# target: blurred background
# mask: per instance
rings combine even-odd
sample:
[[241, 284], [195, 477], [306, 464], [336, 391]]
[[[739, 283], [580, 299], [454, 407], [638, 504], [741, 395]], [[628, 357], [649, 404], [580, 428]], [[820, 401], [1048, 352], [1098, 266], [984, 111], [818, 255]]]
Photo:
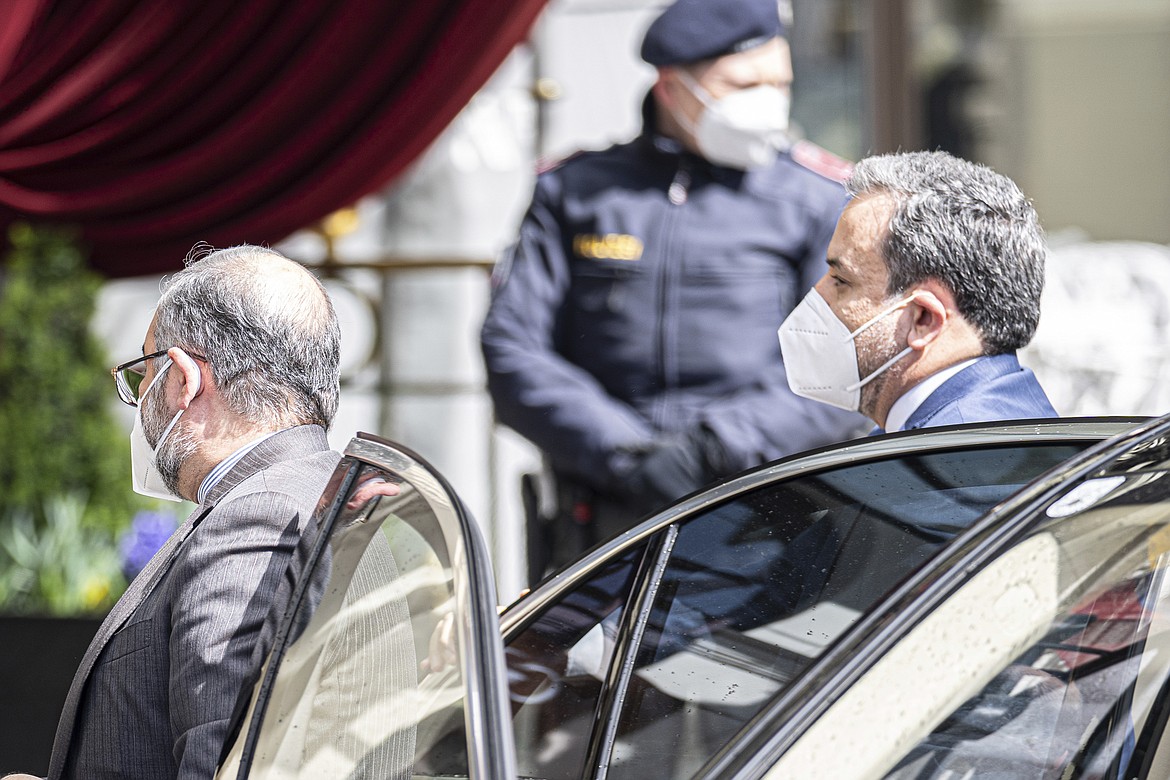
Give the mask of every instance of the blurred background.
[[[1165, 0], [904, 0], [797, 0], [793, 3], [794, 121], [802, 135], [850, 161], [880, 151], [939, 148], [989, 165], [1015, 179], [1036, 204], [1054, 247], [1041, 330], [1025, 362], [1038, 370], [1061, 414], [1158, 414], [1170, 409], [1166, 386], [1170, 316], [1170, 176], [1149, 174], [1170, 170], [1170, 3]], [[537, 467], [539, 455], [510, 430], [493, 425], [478, 352], [477, 332], [488, 302], [488, 266], [513, 239], [538, 167], [584, 148], [599, 148], [637, 135], [640, 103], [655, 74], [636, 54], [642, 33], [665, 3], [612, 0], [555, 0], [547, 5], [527, 38], [420, 159], [386, 189], [357, 203], [353, 230], [332, 242], [333, 260], [349, 268], [338, 282], [348, 286], [350, 377], [335, 434], [338, 446], [355, 429], [372, 430], [413, 445], [448, 475], [490, 534], [503, 599], [523, 586], [523, 528], [517, 474]], [[325, 263], [330, 245], [315, 231], [302, 231], [279, 244], [288, 254], [311, 264]]]
[[[513, 239], [538, 169], [576, 151], [629, 139], [639, 130], [639, 105], [655, 73], [636, 56], [642, 32], [666, 3], [655, 0], [310, 0], [18, 1], [0, 5], [0, 224], [7, 239], [0, 258], [0, 704], [27, 716], [0, 737], [0, 768], [34, 769], [46, 757], [57, 712], [79, 656], [106, 608], [188, 509], [130, 503], [127, 437], [134, 411], [118, 403], [105, 368], [138, 355], [162, 277], [179, 269], [193, 244], [269, 243], [318, 272], [334, 297], [343, 324], [343, 402], [330, 439], [339, 450], [360, 430], [403, 442], [432, 462], [454, 485], [484, 530], [493, 554], [501, 600], [510, 601], [525, 585], [525, 540], [518, 477], [540, 465], [537, 451], [494, 421], [477, 342], [494, 261]], [[848, 160], [893, 150], [943, 149], [1008, 174], [1034, 200], [1052, 243], [1040, 331], [1021, 359], [1036, 370], [1060, 414], [1161, 414], [1170, 406], [1170, 0], [792, 0], [795, 132]], [[78, 618], [66, 634], [42, 634], [49, 616]], [[31, 657], [61, 674], [31, 670]]]
[[[524, 588], [524, 538], [517, 475], [538, 465], [538, 455], [520, 437], [494, 424], [478, 348], [478, 330], [488, 302], [490, 267], [513, 238], [539, 167], [580, 149], [601, 147], [637, 134], [641, 100], [654, 75], [636, 54], [643, 29], [666, 3], [637, 0], [552, 0], [546, 3], [446, 2], [424, 19], [412, 4], [347, 3], [346, 16], [378, 31], [368, 41], [377, 53], [339, 59], [338, 52], [277, 71], [231, 64], [207, 84], [231, 92], [235, 77], [257, 79], [230, 116], [253, 114], [235, 137], [252, 145], [228, 166], [264, 165], [263, 151], [288, 154], [290, 133], [308, 150], [286, 171], [255, 184], [253, 198], [279, 216], [255, 218], [250, 182], [192, 167], [188, 179], [234, 190], [211, 207], [186, 194], [140, 209], [130, 196], [70, 177], [118, 173], [117, 166], [215, 135], [214, 106], [208, 124], [160, 136], [146, 150], [109, 136], [102, 146], [86, 146], [108, 118], [132, 106], [132, 82], [108, 91], [102, 112], [89, 105], [86, 119], [29, 96], [51, 94], [50, 75], [28, 51], [70, 30], [65, 4], [29, 1], [10, 10], [1, 94], [0, 111], [0, 214], [5, 222], [79, 224], [88, 262], [102, 275], [91, 325], [111, 364], [137, 355], [164, 273], [178, 269], [191, 243], [268, 242], [320, 273], [342, 316], [344, 380], [341, 411], [330, 437], [339, 450], [359, 429], [404, 442], [444, 471], [483, 526], [495, 559], [502, 600]], [[1170, 216], [1170, 0], [794, 0], [792, 43], [796, 76], [793, 116], [798, 134], [849, 160], [882, 151], [941, 148], [988, 165], [1013, 178], [1034, 201], [1051, 238], [1052, 255], [1040, 334], [1022, 359], [1036, 369], [1061, 414], [1155, 414], [1165, 411], [1170, 295]], [[234, 14], [268, 14], [249, 31], [235, 20], [240, 56], [281, 33], [303, 49], [309, 17], [294, 35], [286, 29], [297, 12], [269, 3], [243, 3]], [[116, 17], [104, 17], [106, 42], [134, 27], [136, 41], [157, 26], [213, 22], [188, 8], [187, 19], [122, 2]], [[64, 153], [46, 170], [48, 149], [67, 142], [105, 156], [84, 171]], [[337, 139], [313, 155], [303, 128], [330, 124]], [[187, 53], [176, 52], [160, 80], [182, 91]], [[118, 426], [128, 434], [134, 411], [117, 403], [111, 386], [107, 401]], [[301, 86], [308, 91], [274, 120], [265, 112]], [[334, 83], [306, 75], [310, 67], [334, 69]], [[56, 71], [75, 75], [84, 63], [79, 56]], [[384, 103], [355, 112], [352, 105], [363, 96]], [[25, 456], [9, 445], [0, 454], [9, 464]], [[188, 162], [176, 157], [162, 165], [169, 176]], [[216, 217], [202, 224], [192, 217], [202, 209]], [[384, 67], [386, 83], [375, 83], [374, 67]], [[98, 73], [88, 88], [110, 88]], [[30, 39], [17, 46], [18, 21]]]

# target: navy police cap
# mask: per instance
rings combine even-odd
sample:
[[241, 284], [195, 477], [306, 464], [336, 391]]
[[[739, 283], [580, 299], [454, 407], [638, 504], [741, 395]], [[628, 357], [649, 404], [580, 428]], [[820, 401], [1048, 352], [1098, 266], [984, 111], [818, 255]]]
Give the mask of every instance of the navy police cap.
[[779, 16], [778, 0], [676, 0], [648, 28], [642, 43], [641, 58], [651, 65], [664, 66], [690, 63], [750, 49], [786, 32]]

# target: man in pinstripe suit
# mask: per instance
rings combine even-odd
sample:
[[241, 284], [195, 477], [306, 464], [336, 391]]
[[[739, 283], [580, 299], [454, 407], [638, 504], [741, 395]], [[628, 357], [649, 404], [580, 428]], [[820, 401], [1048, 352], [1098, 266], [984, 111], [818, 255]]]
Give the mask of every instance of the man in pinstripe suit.
[[194, 262], [168, 282], [145, 338], [142, 357], [114, 370], [122, 400], [139, 407], [133, 440], [136, 490], [153, 495], [185, 498], [199, 505], [116, 604], [82, 660], [60, 719], [50, 765], [49, 778], [207, 778], [213, 775], [242, 681], [265, 648], [258, 648], [264, 618], [276, 605], [278, 587], [295, 544], [339, 458], [327, 446], [326, 431], [336, 411], [339, 392], [339, 325], [326, 291], [303, 267], [268, 249], [246, 246], [213, 252]]

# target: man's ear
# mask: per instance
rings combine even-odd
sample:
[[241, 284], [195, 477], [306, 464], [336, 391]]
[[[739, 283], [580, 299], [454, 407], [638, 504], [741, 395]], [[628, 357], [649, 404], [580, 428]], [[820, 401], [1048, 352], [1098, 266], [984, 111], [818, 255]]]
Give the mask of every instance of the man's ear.
[[908, 308], [913, 317], [907, 337], [907, 345], [917, 351], [921, 351], [939, 337], [949, 318], [949, 313], [945, 302], [940, 298], [939, 291], [927, 287], [912, 291], [913, 298]]
[[657, 70], [657, 79], [651, 89], [652, 93], [659, 104], [669, 109], [674, 109], [677, 104], [677, 100], [672, 91], [671, 84], [672, 79], [677, 80], [674, 75], [672, 67], [659, 67]]
[[180, 373], [182, 380], [178, 402], [178, 408], [186, 410], [194, 399], [202, 393], [203, 385], [203, 380], [200, 366], [196, 361], [180, 348], [172, 347], [167, 353]]

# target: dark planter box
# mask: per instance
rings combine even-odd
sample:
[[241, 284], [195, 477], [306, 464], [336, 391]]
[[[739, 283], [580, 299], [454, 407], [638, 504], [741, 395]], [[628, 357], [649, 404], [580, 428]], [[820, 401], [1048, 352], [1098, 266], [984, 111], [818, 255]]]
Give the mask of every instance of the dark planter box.
[[4, 713], [3, 726], [0, 730], [0, 775], [12, 771], [27, 772], [43, 776], [47, 773], [53, 740], [59, 715], [78, 664], [101, 623], [101, 618], [53, 618], [0, 616], [0, 712]]

